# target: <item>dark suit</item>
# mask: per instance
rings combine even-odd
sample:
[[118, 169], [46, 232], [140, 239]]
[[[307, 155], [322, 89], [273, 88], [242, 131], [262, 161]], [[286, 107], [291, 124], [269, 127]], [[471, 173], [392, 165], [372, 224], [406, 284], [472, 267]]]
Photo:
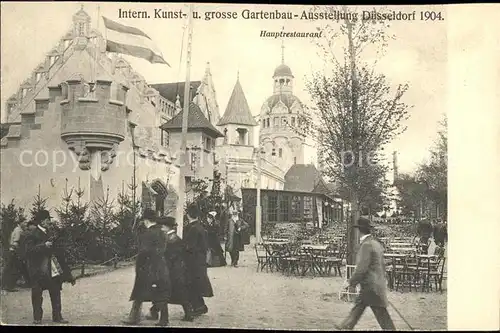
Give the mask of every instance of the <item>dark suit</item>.
[[206, 260], [208, 245], [207, 232], [198, 220], [188, 224], [185, 229], [184, 241], [186, 248], [186, 261], [190, 298], [190, 302], [194, 310], [206, 307], [203, 298], [204, 297], [213, 297], [213, 291], [207, 272], [207, 265]]
[[[43, 301], [43, 290], [49, 290], [52, 306], [52, 316], [54, 321], [62, 320], [61, 309], [61, 292], [63, 282], [70, 282], [74, 281], [71, 271], [66, 261], [64, 250], [58, 243], [56, 239], [56, 230], [49, 230], [43, 231], [39, 228], [28, 231], [25, 240], [25, 254], [31, 283], [32, 293], [33, 319], [37, 321], [42, 319], [43, 315], [42, 305]], [[60, 273], [56, 276], [52, 273], [53, 267]], [[52, 240], [53, 246], [47, 247], [45, 243]]]
[[244, 250], [244, 243], [243, 239], [245, 230], [249, 228], [247, 223], [240, 219], [235, 221], [232, 217], [228, 221], [228, 228], [226, 244], [225, 243], [226, 250], [230, 253], [232, 264], [233, 266], [238, 264], [239, 258], [239, 252]]
[[346, 329], [352, 329], [357, 323], [367, 306], [370, 306], [381, 328], [385, 330], [396, 330], [387, 310], [388, 301], [387, 296], [387, 283], [385, 277], [385, 268], [382, 245], [369, 234], [362, 242], [358, 251], [356, 261], [356, 269], [349, 281], [349, 286], [353, 288], [360, 284], [361, 288], [360, 294], [356, 301], [356, 304], [344, 322], [342, 323], [341, 328]]

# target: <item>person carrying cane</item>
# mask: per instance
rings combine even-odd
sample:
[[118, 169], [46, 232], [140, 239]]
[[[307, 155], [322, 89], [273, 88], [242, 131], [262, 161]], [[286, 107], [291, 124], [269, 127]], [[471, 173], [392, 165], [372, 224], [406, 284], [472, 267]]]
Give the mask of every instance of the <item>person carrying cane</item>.
[[361, 287], [360, 294], [356, 300], [355, 305], [347, 317], [338, 328], [341, 330], [352, 330], [359, 320], [367, 306], [371, 308], [379, 324], [383, 330], [396, 330], [393, 322], [387, 310], [388, 303], [387, 294], [387, 283], [385, 277], [385, 266], [383, 254], [383, 247], [371, 234], [372, 226], [369, 220], [361, 217], [353, 227], [358, 229], [361, 235], [360, 240], [360, 247], [357, 254], [356, 263], [356, 269], [345, 287], [350, 288], [355, 288], [359, 283]]

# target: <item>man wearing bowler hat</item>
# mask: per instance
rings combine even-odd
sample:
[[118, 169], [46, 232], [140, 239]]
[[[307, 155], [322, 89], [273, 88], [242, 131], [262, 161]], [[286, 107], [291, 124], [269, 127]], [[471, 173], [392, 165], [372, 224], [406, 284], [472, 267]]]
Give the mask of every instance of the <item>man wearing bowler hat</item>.
[[387, 310], [388, 301], [387, 296], [387, 282], [385, 278], [385, 268], [382, 245], [371, 235], [372, 226], [369, 220], [361, 217], [353, 227], [358, 229], [360, 233], [360, 247], [357, 254], [356, 263], [356, 268], [346, 287], [354, 288], [359, 284], [361, 285], [360, 296], [356, 299], [356, 303], [348, 316], [343, 322], [339, 328], [343, 330], [352, 330], [359, 320], [367, 306], [370, 306], [379, 324], [383, 330], [395, 330], [395, 327]]
[[52, 318], [54, 322], [61, 323], [68, 323], [63, 318], [61, 312], [61, 292], [63, 282], [69, 282], [73, 285], [76, 284], [66, 260], [64, 250], [57, 240], [57, 235], [51, 223], [51, 218], [50, 213], [46, 210], [41, 210], [35, 215], [34, 220], [29, 223], [37, 227], [29, 231], [26, 236], [25, 243], [26, 258], [31, 284], [31, 294], [34, 320], [34, 324], [40, 324], [43, 316], [43, 311], [42, 307], [43, 301], [43, 290], [48, 290], [50, 295], [52, 306]]

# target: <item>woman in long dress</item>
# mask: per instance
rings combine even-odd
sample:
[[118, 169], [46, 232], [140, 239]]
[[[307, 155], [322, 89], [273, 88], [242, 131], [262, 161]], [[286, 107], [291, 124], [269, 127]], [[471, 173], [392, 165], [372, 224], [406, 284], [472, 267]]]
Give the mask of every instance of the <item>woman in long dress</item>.
[[224, 256], [224, 252], [221, 245], [217, 232], [219, 228], [216, 222], [215, 215], [216, 217], [216, 212], [211, 212], [207, 214], [206, 219], [207, 223], [206, 227], [208, 239], [208, 245], [209, 247], [207, 257], [207, 261], [208, 267], [217, 267], [226, 266], [226, 261]]

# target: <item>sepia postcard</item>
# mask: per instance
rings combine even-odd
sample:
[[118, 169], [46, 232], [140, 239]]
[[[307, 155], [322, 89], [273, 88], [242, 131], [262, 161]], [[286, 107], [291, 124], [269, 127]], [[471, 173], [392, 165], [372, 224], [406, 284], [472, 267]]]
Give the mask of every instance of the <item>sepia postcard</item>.
[[[498, 96], [499, 70], [498, 5], [426, 5], [380, 6], [77, 2], [53, 3], [1, 3], [1, 141], [1, 320], [3, 325], [140, 326], [298, 330], [400, 330], [498, 329], [500, 302], [498, 291], [498, 251], [482, 249], [485, 243], [496, 245], [498, 221], [477, 216], [481, 210], [475, 202], [498, 199], [496, 192], [466, 188], [467, 180], [457, 174], [465, 148], [477, 137], [482, 148], [470, 158], [496, 170], [499, 153], [497, 139], [499, 112], [488, 99], [481, 98], [486, 107], [473, 107], [460, 88]], [[491, 232], [477, 238], [468, 232], [471, 223]], [[479, 29], [488, 16], [489, 27], [474, 35], [468, 25]], [[474, 68], [463, 65], [465, 57], [477, 55]], [[486, 119], [475, 111], [492, 110]], [[490, 76], [477, 80], [480, 69]], [[489, 181], [479, 186], [500, 188]], [[470, 202], [462, 199], [472, 191]], [[483, 134], [469, 134], [472, 128]]]

